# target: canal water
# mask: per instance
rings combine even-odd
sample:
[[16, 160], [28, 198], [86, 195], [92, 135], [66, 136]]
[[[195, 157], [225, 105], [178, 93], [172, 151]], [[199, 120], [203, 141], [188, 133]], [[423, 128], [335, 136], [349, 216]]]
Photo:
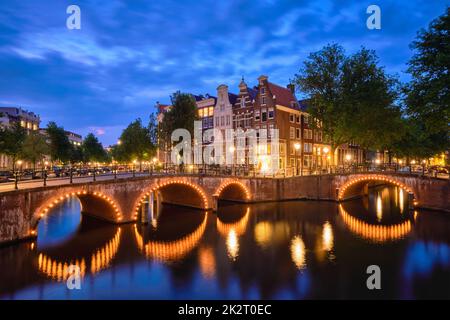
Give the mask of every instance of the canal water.
[[[132, 224], [117, 226], [98, 221], [81, 214], [78, 199], [70, 199], [54, 208], [53, 212], [39, 224], [37, 241], [0, 248], [0, 299], [347, 299], [384, 299], [450, 298], [450, 215], [443, 212], [408, 211], [406, 193], [399, 188], [380, 186], [371, 189], [368, 197], [339, 204], [331, 202], [297, 201], [246, 205], [222, 203], [217, 214], [165, 205], [147, 226]], [[367, 268], [373, 264], [380, 268], [381, 290], [368, 290], [367, 285]], [[69, 290], [66, 282], [74, 270], [80, 272], [80, 289]]]

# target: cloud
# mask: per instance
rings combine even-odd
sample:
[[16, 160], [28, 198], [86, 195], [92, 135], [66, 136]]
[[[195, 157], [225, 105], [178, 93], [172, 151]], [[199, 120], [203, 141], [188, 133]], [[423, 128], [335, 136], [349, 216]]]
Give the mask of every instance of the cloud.
[[370, 1], [339, 0], [307, 1], [271, 0], [250, 2], [238, 0], [225, 2], [203, 0], [167, 1], [78, 0], [82, 17], [82, 30], [68, 30], [65, 26], [67, 3], [62, 1], [22, 1], [4, 0], [0, 6], [0, 99], [3, 104], [19, 105], [41, 115], [43, 126], [51, 119], [71, 131], [79, 130], [81, 134], [96, 132], [104, 143], [114, 143], [123, 128], [131, 121], [139, 117], [147, 119], [157, 101], [169, 103], [171, 94], [178, 90], [186, 92], [215, 94], [217, 86], [222, 83], [228, 84], [232, 92], [236, 92], [239, 81], [243, 75], [250, 86], [255, 84], [259, 74], [267, 74], [272, 81], [284, 85], [293, 77], [308, 54], [331, 42], [341, 43], [350, 52], [357, 50], [362, 45], [376, 50], [387, 71], [400, 73], [402, 79], [406, 79], [405, 64], [411, 55], [408, 45], [414, 38], [417, 30], [428, 25], [431, 20], [444, 12], [445, 3], [437, 0], [377, 1], [382, 11], [382, 30], [370, 31], [365, 27], [366, 9]]

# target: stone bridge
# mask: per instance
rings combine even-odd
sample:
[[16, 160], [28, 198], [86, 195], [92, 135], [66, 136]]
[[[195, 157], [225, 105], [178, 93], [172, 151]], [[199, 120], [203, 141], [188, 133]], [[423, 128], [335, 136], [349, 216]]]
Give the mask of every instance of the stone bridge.
[[252, 202], [297, 200], [301, 199], [318, 200], [343, 201], [366, 194], [369, 185], [374, 183], [391, 184], [399, 186], [409, 193], [410, 206], [446, 211], [450, 213], [450, 203], [449, 180], [398, 174], [399, 175], [367, 174], [326, 175], [283, 178], [270, 178], [190, 175], [137, 177], [84, 183], [78, 183], [11, 191], [0, 193], [0, 244], [36, 237], [38, 223], [40, 219], [51, 212], [54, 206], [70, 197], [77, 197], [81, 202], [82, 213], [115, 223], [135, 222], [139, 219], [139, 209], [144, 199], [151, 199], [150, 203], [167, 203], [215, 211], [219, 200], [225, 200], [241, 202]]

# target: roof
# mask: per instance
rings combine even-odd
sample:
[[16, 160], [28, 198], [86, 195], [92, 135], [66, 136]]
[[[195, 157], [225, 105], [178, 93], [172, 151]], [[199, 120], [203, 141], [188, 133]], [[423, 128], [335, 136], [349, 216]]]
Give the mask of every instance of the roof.
[[282, 87], [278, 85], [268, 82], [268, 87], [271, 92], [276, 98], [276, 103], [283, 106], [291, 108], [293, 108], [292, 102], [295, 102], [296, 107], [293, 107], [298, 110], [298, 102], [296, 98], [290, 89]]
[[234, 105], [236, 103], [238, 96], [238, 95], [232, 93], [228, 93], [229, 101], [231, 105]]
[[304, 99], [303, 100], [299, 100], [298, 103], [299, 105], [299, 109], [302, 111], [306, 111], [308, 107], [308, 100]]

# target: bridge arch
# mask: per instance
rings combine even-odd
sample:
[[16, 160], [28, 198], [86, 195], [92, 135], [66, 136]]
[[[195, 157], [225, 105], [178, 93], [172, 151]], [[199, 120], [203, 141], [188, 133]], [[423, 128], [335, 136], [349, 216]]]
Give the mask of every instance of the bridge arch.
[[245, 184], [237, 180], [232, 179], [222, 182], [220, 185], [212, 195], [218, 199], [237, 201], [247, 201], [251, 200], [251, 193], [249, 189]]
[[394, 177], [382, 175], [374, 174], [370, 174], [366, 175], [358, 175], [355, 177], [353, 177], [348, 180], [338, 188], [338, 201], [342, 201], [354, 197], [355, 195], [359, 195], [363, 194], [362, 190], [371, 182], [380, 182], [385, 183], [396, 186], [403, 189], [407, 192], [412, 195], [412, 200], [414, 205], [418, 204], [417, 203], [417, 198], [415, 193], [412, 188], [407, 185], [400, 180]]
[[210, 206], [210, 202], [204, 189], [198, 185], [184, 179], [171, 179], [158, 182], [154, 184], [148, 189], [141, 193], [134, 206], [134, 219], [136, 220], [138, 216], [140, 206], [142, 205], [146, 197], [149, 197], [152, 193], [156, 192], [162, 197], [161, 202], [163, 202], [190, 207], [209, 210]]
[[121, 222], [123, 218], [123, 215], [118, 204], [109, 196], [101, 192], [95, 191], [88, 191], [83, 189], [77, 191], [63, 192], [53, 196], [49, 199], [44, 201], [34, 212], [32, 218], [30, 234], [32, 236], [37, 236], [37, 227], [40, 220], [50, 213], [52, 208], [56, 205], [72, 197], [77, 197], [81, 205], [81, 212], [87, 214], [91, 215], [104, 220], [115, 222]]

